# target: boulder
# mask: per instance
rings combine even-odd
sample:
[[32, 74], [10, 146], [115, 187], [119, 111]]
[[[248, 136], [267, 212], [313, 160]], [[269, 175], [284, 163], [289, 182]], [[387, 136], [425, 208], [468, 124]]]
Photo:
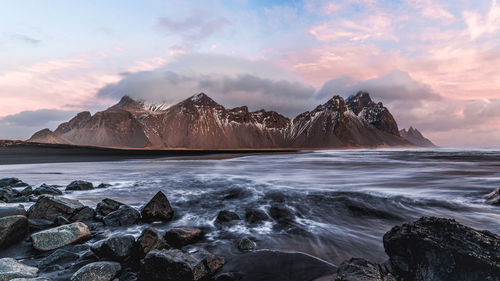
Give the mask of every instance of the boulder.
[[18, 196], [20, 196], [20, 192], [10, 187], [4, 186], [6, 187], [0, 187], [0, 201], [9, 202], [11, 202], [11, 200]]
[[448, 280], [461, 281], [498, 280], [500, 273], [500, 236], [487, 231], [479, 231], [460, 224], [452, 219], [429, 217], [424, 217], [415, 222], [394, 227], [384, 235], [383, 240], [385, 250], [389, 257], [391, 272], [405, 280], [422, 280], [443, 281]]
[[45, 230], [35, 233], [31, 235], [31, 239], [33, 243], [33, 247], [38, 250], [43, 251], [47, 251], [59, 248], [76, 242], [81, 241], [90, 237], [90, 232], [87, 226], [83, 223], [79, 222], [76, 222], [71, 224]]
[[95, 262], [86, 265], [81, 268], [76, 272], [72, 276], [70, 280], [73, 281], [90, 281], [88, 280], [97, 281], [109, 281], [113, 280], [118, 275], [121, 270], [121, 265], [116, 262]]
[[141, 208], [141, 212], [142, 220], [147, 222], [160, 221], [167, 221], [173, 218], [174, 213], [168, 200], [164, 193], [158, 190], [158, 193], [145, 205]]
[[20, 191], [20, 195], [23, 196], [28, 196], [33, 194], [33, 189], [32, 187], [28, 185], [29, 186], [27, 186], [22, 190]]
[[16, 207], [0, 207], [0, 218], [4, 217], [9, 216], [19, 215], [26, 216], [27, 214], [23, 206], [21, 205], [20, 205]]
[[101, 258], [117, 261], [122, 261], [129, 257], [132, 253], [135, 239], [132, 235], [128, 235], [116, 234], [106, 239], [98, 241], [91, 246], [91, 251]]
[[33, 194], [38, 195], [54, 195], [56, 196], [61, 195], [64, 193], [56, 187], [58, 187], [59, 186], [52, 185], [48, 185], [44, 183], [40, 186], [34, 189]]
[[[12, 177], [10, 178], [1, 178], [0, 181], [0, 187], [11, 187], [24, 182], [22, 182], [22, 181], [17, 178]], [[26, 183], [25, 187], [27, 185]]]
[[29, 266], [19, 262], [12, 258], [2, 258], [0, 261], [0, 281], [8, 281], [17, 278], [33, 278], [37, 277], [38, 273], [38, 268]]
[[158, 250], [165, 249], [170, 249], [171, 247], [164, 239], [162, 235], [158, 231], [150, 227], [146, 227], [142, 232], [136, 242], [136, 246], [138, 253], [139, 258], [143, 258], [146, 254], [153, 250], [158, 249]]
[[89, 221], [94, 219], [96, 215], [96, 212], [91, 208], [87, 206], [85, 206], [80, 208], [79, 208], [73, 213], [69, 219], [69, 220], [73, 222], [78, 221]]
[[54, 222], [52, 221], [41, 219], [28, 219], [29, 231], [31, 232], [35, 232], [51, 228], [54, 226]]
[[81, 191], [82, 190], [90, 190], [94, 189], [93, 184], [89, 182], [80, 180], [76, 180], [72, 182], [66, 187], [66, 190], [70, 191], [73, 190]]
[[270, 219], [266, 212], [260, 209], [247, 209], [245, 213], [245, 220], [249, 223], [255, 224], [260, 223], [264, 221], [266, 221]]
[[29, 229], [28, 225], [28, 221], [26, 217], [19, 215], [14, 215], [16, 216], [11, 216], [0, 218], [0, 249], [10, 246], [22, 240], [27, 234]]
[[120, 206], [125, 205], [122, 203], [114, 200], [112, 199], [106, 198], [101, 201], [101, 202], [97, 204], [96, 208], [96, 212], [100, 215], [105, 216], [114, 211], [118, 210]]
[[59, 226], [68, 224], [72, 223], [69, 220], [64, 217], [60, 216], [59, 216], [54, 220], [53, 225], [55, 226]]
[[500, 187], [498, 188], [497, 188], [491, 192], [485, 195], [484, 198], [486, 199], [486, 203], [493, 205], [500, 205]]
[[38, 268], [42, 271], [53, 265], [73, 261], [78, 259], [79, 255], [70, 251], [69, 251], [62, 249], [58, 249], [52, 253], [48, 256], [42, 259], [38, 264]]
[[117, 210], [110, 213], [103, 218], [105, 225], [110, 226], [128, 226], [134, 224], [139, 221], [140, 217], [140, 213], [135, 209], [127, 205], [122, 205]]
[[256, 248], [256, 244], [251, 238], [247, 237], [243, 237], [238, 243], [238, 249], [241, 251], [248, 251], [253, 250]]
[[177, 226], [168, 230], [165, 234], [165, 241], [170, 245], [174, 247], [179, 248], [185, 245], [194, 243], [200, 239], [202, 235], [202, 231], [197, 228], [186, 226]]
[[279, 223], [290, 223], [294, 221], [295, 217], [294, 211], [286, 206], [275, 204], [270, 207], [269, 212], [270, 216], [274, 219]]
[[364, 259], [356, 258], [351, 259], [343, 262], [339, 267], [337, 271], [337, 275], [335, 281], [396, 281], [393, 275], [392, 275], [385, 270], [379, 265], [368, 261]]
[[213, 274], [218, 270], [224, 266], [225, 262], [226, 262], [224, 257], [222, 257], [214, 255], [206, 250], [202, 248], [190, 248], [186, 250], [191, 256], [198, 260], [202, 261], [210, 274]]
[[210, 266], [207, 262], [207, 260], [195, 255], [194, 256], [190, 254], [177, 249], [171, 249], [169, 250], [154, 250], [148, 253], [144, 259], [144, 263], [141, 269], [139, 276], [140, 280], [157, 281], [168, 281], [181, 280], [186, 281], [201, 280], [211, 274]]
[[61, 197], [41, 196], [34, 205], [29, 208], [28, 213], [28, 219], [43, 219], [47, 220], [52, 221], [59, 216], [62, 216], [66, 218], [70, 218], [77, 209], [84, 207], [83, 204], [76, 200]]
[[215, 220], [215, 223], [222, 224], [229, 224], [237, 220], [241, 220], [241, 218], [235, 213], [227, 210], [223, 210], [219, 212]]
[[95, 188], [100, 189], [107, 188], [111, 186], [111, 184], [102, 183], [100, 184]]

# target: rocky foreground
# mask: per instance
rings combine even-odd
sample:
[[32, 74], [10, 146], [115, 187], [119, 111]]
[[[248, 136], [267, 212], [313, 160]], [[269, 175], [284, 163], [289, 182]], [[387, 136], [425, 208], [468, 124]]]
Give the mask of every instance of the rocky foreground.
[[[234, 243], [236, 249], [243, 254], [228, 258], [211, 253], [198, 244], [206, 234], [204, 230], [188, 226], [175, 226], [162, 233], [154, 225], [175, 221], [174, 212], [166, 196], [160, 191], [149, 202], [138, 209], [106, 197], [94, 208], [84, 205], [78, 201], [63, 197], [64, 192], [81, 191], [109, 187], [105, 184], [94, 187], [92, 183], [76, 180], [65, 187], [44, 184], [35, 188], [15, 178], [0, 179], [0, 200], [6, 202], [34, 202], [28, 210], [23, 207], [0, 207], [0, 252], [5, 257], [0, 259], [0, 280], [118, 280], [122, 281], [143, 280], [288, 280], [335, 281], [360, 280], [364, 281], [469, 280], [500, 281], [500, 236], [491, 232], [472, 229], [451, 219], [424, 217], [414, 222], [393, 227], [383, 238], [384, 247], [389, 259], [380, 265], [360, 258], [353, 258], [336, 266], [305, 254], [259, 249], [252, 237], [245, 237]], [[257, 225], [263, 221], [271, 219], [284, 224], [294, 217], [285, 206], [275, 205], [268, 210], [254, 209], [246, 211], [244, 219], [248, 224]], [[228, 210], [221, 210], [214, 223], [222, 227], [242, 218]], [[108, 229], [133, 227], [139, 225], [146, 226], [137, 238], [124, 231], [113, 234]], [[488, 204], [498, 204], [498, 189], [485, 196]], [[22, 250], [30, 255], [15, 259], [4, 253], [17, 253]]]

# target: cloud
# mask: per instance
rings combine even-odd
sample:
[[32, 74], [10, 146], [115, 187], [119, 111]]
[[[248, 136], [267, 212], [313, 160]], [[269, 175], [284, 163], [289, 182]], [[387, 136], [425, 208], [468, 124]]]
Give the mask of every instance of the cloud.
[[455, 20], [455, 16], [448, 11], [435, 1], [429, 0], [409, 0], [408, 3], [411, 6], [419, 10], [422, 16], [427, 18], [441, 20], [450, 23]]
[[12, 38], [25, 43], [36, 46], [40, 44], [43, 41], [23, 34], [15, 33], [13, 34], [11, 34], [11, 38]]
[[470, 11], [464, 11], [463, 14], [464, 20], [467, 25], [467, 30], [470, 36], [471, 40], [475, 40], [484, 35], [496, 33], [500, 28], [500, 6], [497, 2], [497, 0], [492, 0], [490, 8], [487, 15], [483, 16], [476, 12]]

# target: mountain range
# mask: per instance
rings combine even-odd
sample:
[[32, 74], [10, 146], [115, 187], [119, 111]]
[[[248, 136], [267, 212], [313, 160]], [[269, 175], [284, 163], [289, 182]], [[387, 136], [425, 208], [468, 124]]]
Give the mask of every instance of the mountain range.
[[81, 112], [69, 121], [59, 125], [55, 131], [44, 129], [34, 134], [27, 142], [52, 143], [113, 147], [144, 148], [222, 149], [259, 148], [332, 148], [398, 146], [432, 146], [433, 144], [414, 129], [398, 131], [398, 126], [389, 110], [380, 103], [374, 103], [367, 92], [359, 92], [345, 100], [341, 96], [336, 96], [312, 110], [300, 114], [292, 119], [273, 111], [261, 110], [250, 112], [247, 106], [243, 106], [229, 109], [219, 104], [204, 93], [197, 94], [175, 105], [149, 104], [125, 96], [116, 104], [105, 110], [92, 115], [87, 111]]

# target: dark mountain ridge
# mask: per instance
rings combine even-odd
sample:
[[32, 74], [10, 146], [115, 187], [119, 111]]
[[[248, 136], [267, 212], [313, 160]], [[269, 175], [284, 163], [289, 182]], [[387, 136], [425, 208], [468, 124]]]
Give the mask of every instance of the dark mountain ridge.
[[61, 143], [109, 147], [215, 149], [264, 148], [332, 148], [355, 147], [400, 146], [413, 146], [410, 142], [400, 135], [397, 124], [390, 112], [382, 103], [374, 103], [367, 92], [360, 92], [346, 100], [339, 96], [335, 96], [322, 105], [318, 105], [314, 110], [305, 112], [292, 119], [273, 111], [260, 110], [252, 112], [245, 106], [227, 109], [202, 92], [172, 106], [149, 104], [135, 100], [127, 96], [123, 97], [118, 103], [105, 110], [92, 115], [86, 111], [79, 113], [71, 120], [62, 124], [53, 132], [47, 129], [36, 133], [27, 141], [45, 143]]

